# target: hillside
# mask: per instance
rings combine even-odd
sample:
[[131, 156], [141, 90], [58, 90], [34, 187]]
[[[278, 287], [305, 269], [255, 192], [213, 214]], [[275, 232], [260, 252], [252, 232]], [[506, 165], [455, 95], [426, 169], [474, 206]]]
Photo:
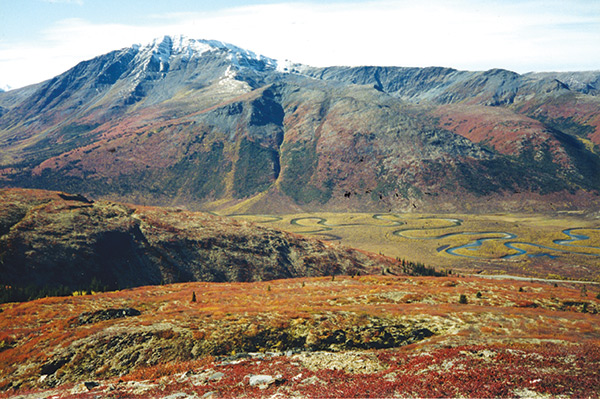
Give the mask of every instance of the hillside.
[[101, 201], [91, 201], [82, 196], [63, 193], [20, 189], [0, 189], [0, 285], [11, 287], [64, 288], [67, 292], [100, 288], [112, 290], [144, 285], [192, 281], [256, 281], [298, 277], [367, 274], [395, 270], [400, 266], [394, 260], [268, 228], [202, 213], [196, 213], [174, 209], [153, 208]]
[[78, 192], [90, 198], [231, 212], [274, 213], [321, 210], [405, 211], [414, 209], [436, 211], [468, 211], [519, 210], [523, 197], [536, 202], [539, 209], [597, 208], [600, 185], [600, 104], [597, 96], [598, 72], [522, 75], [502, 70], [474, 72], [443, 68], [347, 67], [319, 68], [280, 62], [225, 43], [167, 36], [148, 44], [121, 49], [89, 60], [48, 81], [0, 94], [0, 185]]
[[352, 278], [339, 276], [246, 283], [187, 283], [130, 289], [117, 292], [65, 298], [47, 298], [25, 303], [0, 305], [0, 396], [27, 398], [54, 397], [143, 397], [166, 398], [191, 397], [522, 397], [598, 397], [600, 393], [600, 335], [598, 286], [588, 285], [588, 289], [510, 281], [492, 281], [474, 278], [366, 276]]

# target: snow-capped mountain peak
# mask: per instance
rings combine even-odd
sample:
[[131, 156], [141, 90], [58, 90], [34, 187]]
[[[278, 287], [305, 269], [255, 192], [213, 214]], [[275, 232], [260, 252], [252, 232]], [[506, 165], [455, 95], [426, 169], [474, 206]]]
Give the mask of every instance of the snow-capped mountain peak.
[[143, 46], [138, 44], [134, 46], [134, 49], [139, 51], [139, 54], [161, 64], [161, 71], [174, 57], [178, 57], [184, 60], [189, 60], [195, 57], [201, 57], [206, 53], [212, 51], [221, 51], [226, 52], [229, 59], [234, 66], [241, 68], [249, 68], [261, 71], [268, 70], [274, 70], [285, 71], [285, 67], [280, 66], [288, 63], [281, 63], [276, 60], [253, 52], [222, 41], [212, 40], [194, 39], [183, 35], [167, 36], [155, 39], [149, 44]]
[[152, 52], [153, 56], [162, 62], [168, 62], [171, 57], [176, 56], [180, 56], [188, 59], [194, 56], [200, 56], [207, 52], [215, 49], [215, 47], [205, 42], [192, 39], [181, 35], [176, 36], [163, 36], [165, 37], [155, 39], [152, 43], [144, 47]]
[[115, 56], [119, 61], [104, 64], [102, 76], [99, 80], [103, 88], [109, 87], [105, 84], [119, 82], [119, 96], [125, 97], [127, 103], [134, 103], [149, 95], [152, 88], [160, 86], [156, 92], [158, 97], [162, 98], [172, 91], [174, 87], [178, 87], [182, 84], [196, 87], [218, 83], [222, 92], [241, 93], [250, 91], [255, 84], [272, 72], [285, 73], [296, 72], [295, 65], [288, 61], [282, 62], [273, 59], [222, 41], [195, 39], [182, 35], [167, 36], [155, 39], [146, 45], [139, 44], [120, 50]]

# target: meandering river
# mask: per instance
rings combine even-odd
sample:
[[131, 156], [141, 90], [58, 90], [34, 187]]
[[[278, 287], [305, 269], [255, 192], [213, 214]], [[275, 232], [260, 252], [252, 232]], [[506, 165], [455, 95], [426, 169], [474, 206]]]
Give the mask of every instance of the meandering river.
[[[556, 246], [543, 245], [538, 243], [518, 240], [518, 235], [509, 231], [455, 231], [432, 235], [420, 235], [415, 233], [455, 228], [463, 225], [464, 220], [456, 218], [445, 218], [433, 216], [421, 217], [413, 217], [391, 213], [375, 213], [371, 218], [386, 224], [364, 222], [335, 224], [329, 223], [327, 218], [316, 216], [307, 216], [297, 217], [290, 220], [291, 225], [309, 228], [298, 233], [314, 235], [324, 240], [343, 240], [342, 236], [334, 234], [336, 227], [362, 226], [378, 226], [384, 229], [394, 228], [392, 235], [412, 240], [442, 240], [455, 236], [470, 237], [469, 241], [465, 244], [454, 246], [446, 244], [437, 248], [437, 253], [445, 253], [453, 256], [477, 259], [491, 259], [489, 253], [486, 257], [481, 253], [482, 247], [486, 241], [501, 241], [506, 250], [506, 254], [498, 256], [493, 259], [517, 259], [521, 257], [542, 257], [555, 258], [561, 254], [574, 254], [595, 257], [600, 257], [599, 253], [585, 252], [585, 250], [598, 250], [600, 247], [581, 244], [591, 237], [577, 232], [581, 230], [593, 230], [600, 231], [600, 228], [571, 227], [560, 231], [567, 237], [563, 239], [556, 239], [551, 242]], [[262, 220], [254, 220], [259, 223], [269, 223], [284, 220], [278, 216], [261, 216]], [[412, 227], [407, 226], [408, 222], [420, 222], [435, 223], [435, 225]]]

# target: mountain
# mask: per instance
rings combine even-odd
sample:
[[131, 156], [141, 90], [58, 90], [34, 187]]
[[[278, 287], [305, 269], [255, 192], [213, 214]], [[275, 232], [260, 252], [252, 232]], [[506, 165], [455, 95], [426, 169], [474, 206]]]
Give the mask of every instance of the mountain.
[[358, 67], [317, 68], [274, 60], [223, 42], [164, 36], [147, 45], [121, 49], [81, 63], [49, 81], [0, 94], [0, 184], [5, 187], [25, 187], [77, 192], [92, 197], [155, 205], [173, 205], [230, 212], [285, 212], [301, 210], [517, 210], [598, 207], [600, 184], [600, 100], [597, 95], [600, 72], [519, 74], [497, 69], [479, 73], [442, 68]]
[[391, 259], [300, 236], [204, 213], [196, 213], [175, 209], [145, 207], [109, 202], [88, 200], [83, 196], [50, 191], [18, 189], [2, 189], [0, 195], [0, 292], [7, 288], [57, 289], [63, 287], [69, 292], [94, 287], [113, 290], [136, 286], [192, 281], [257, 281], [296, 277], [367, 274], [380, 274], [385, 270], [393, 270], [398, 267], [397, 262]]

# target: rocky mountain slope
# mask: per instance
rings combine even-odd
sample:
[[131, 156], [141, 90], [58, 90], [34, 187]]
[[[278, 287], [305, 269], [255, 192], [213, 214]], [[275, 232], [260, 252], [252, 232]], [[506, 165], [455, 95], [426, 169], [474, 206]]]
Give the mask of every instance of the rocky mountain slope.
[[318, 78], [356, 84], [369, 84], [393, 96], [413, 103], [430, 104], [433, 108], [432, 117], [439, 118], [438, 125], [502, 154], [519, 158], [526, 166], [545, 165], [558, 173], [580, 182], [586, 179], [595, 187], [598, 183], [598, 155], [600, 147], [600, 100], [598, 96], [600, 72], [542, 73], [517, 74], [511, 71], [496, 69], [480, 72], [459, 71], [446, 68], [401, 68], [367, 67], [354, 68], [333, 67], [309, 69], [305, 73]]
[[202, 213], [194, 213], [180, 210], [135, 206], [103, 201], [93, 202], [82, 196], [37, 190], [5, 189], [0, 191], [0, 283], [2, 287], [37, 287], [54, 288], [64, 286], [67, 290], [88, 289], [92, 285], [112, 290], [136, 286], [187, 281], [257, 281], [296, 277], [375, 273], [398, 268], [397, 262], [390, 259], [268, 228]]
[[317, 68], [276, 61], [225, 43], [167, 36], [150, 44], [118, 50], [80, 64], [47, 82], [0, 94], [0, 185], [75, 191], [92, 198], [107, 198], [139, 203], [251, 212], [286, 212], [303, 209], [359, 210], [456, 209], [518, 209], [524, 194], [538, 201], [541, 208], [597, 207], [600, 184], [600, 104], [597, 95], [598, 73], [542, 74], [521, 75], [503, 70], [471, 72], [442, 68], [341, 67]]

